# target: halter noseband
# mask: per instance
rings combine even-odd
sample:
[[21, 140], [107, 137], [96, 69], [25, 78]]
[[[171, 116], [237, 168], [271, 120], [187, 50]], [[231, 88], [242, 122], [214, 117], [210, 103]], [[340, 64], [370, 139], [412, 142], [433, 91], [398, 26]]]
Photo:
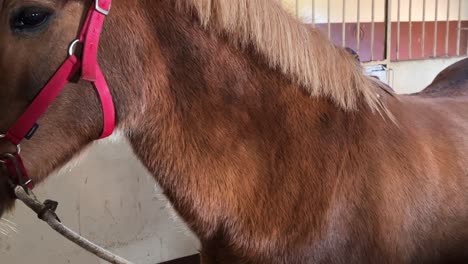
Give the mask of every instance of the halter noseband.
[[[98, 63], [97, 57], [100, 38], [105, 18], [109, 13], [112, 0], [94, 0], [94, 5], [91, 5], [81, 31], [77, 39], [70, 44], [69, 51], [69, 56], [60, 67], [16, 122], [8, 129], [7, 134], [0, 134], [0, 140], [6, 139], [17, 148], [16, 153], [9, 153], [1, 154], [0, 161], [8, 171], [12, 185], [17, 185], [32, 189], [34, 186], [28, 175], [20, 155], [20, 143], [24, 138], [30, 139], [38, 128], [37, 121], [44, 114], [66, 85], [71, 82], [72, 78], [81, 70], [81, 79], [90, 82], [96, 90], [100, 100], [102, 108], [104, 121], [103, 128], [100, 138], [104, 138], [111, 135], [115, 127], [115, 110], [112, 97], [104, 76]], [[82, 55], [80, 59], [74, 55], [75, 45], [81, 43], [83, 47]]]

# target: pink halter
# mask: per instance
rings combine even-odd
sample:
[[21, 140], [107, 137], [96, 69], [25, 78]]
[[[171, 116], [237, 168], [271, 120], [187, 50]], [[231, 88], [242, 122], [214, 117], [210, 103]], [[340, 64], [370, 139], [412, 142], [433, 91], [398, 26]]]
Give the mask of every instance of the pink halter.
[[[27, 173], [20, 156], [20, 149], [19, 145], [24, 138], [30, 139], [39, 126], [36, 123], [39, 119], [46, 111], [63, 89], [77, 73], [81, 69], [81, 79], [91, 82], [98, 93], [101, 102], [104, 120], [103, 129], [100, 138], [105, 138], [112, 134], [115, 127], [115, 110], [111, 93], [98, 63], [97, 57], [100, 38], [105, 18], [109, 13], [112, 0], [95, 0], [88, 13], [84, 24], [78, 38], [71, 43], [69, 49], [69, 56], [17, 121], [10, 127], [5, 135], [0, 135], [0, 139], [4, 138], [18, 147], [16, 154], [7, 154], [0, 156], [0, 163], [4, 163], [10, 174], [10, 178], [13, 184], [18, 185], [32, 189], [34, 186]], [[75, 45], [79, 43], [83, 44], [83, 53], [81, 61], [74, 54]]]

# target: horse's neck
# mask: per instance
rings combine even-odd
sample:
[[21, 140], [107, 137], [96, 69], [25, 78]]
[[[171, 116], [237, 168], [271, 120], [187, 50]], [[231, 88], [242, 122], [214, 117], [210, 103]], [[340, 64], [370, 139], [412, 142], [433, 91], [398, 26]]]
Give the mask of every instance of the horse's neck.
[[[177, 210], [201, 237], [209, 236], [221, 228], [221, 220], [232, 226], [251, 224], [268, 214], [280, 223], [283, 216], [277, 214], [291, 209], [291, 201], [299, 203], [305, 188], [311, 190], [316, 186], [333, 186], [323, 182], [328, 179], [323, 171], [331, 168], [336, 161], [328, 155], [339, 152], [340, 137], [333, 137], [336, 124], [345, 114], [337, 110], [329, 101], [312, 98], [275, 70], [271, 70], [262, 58], [249, 49], [242, 51], [234, 48], [225, 40], [208, 33], [189, 18], [184, 18], [169, 8], [166, 12], [161, 12], [151, 20], [162, 55], [155, 54], [152, 59], [165, 64], [147, 78], [143, 113], [132, 122], [129, 136], [136, 153], [154, 175]], [[312, 198], [327, 199], [323, 188], [307, 195]], [[332, 138], [334, 144], [322, 139], [323, 133]], [[271, 233], [258, 227], [255, 232]], [[272, 200], [276, 208], [271, 207]]]

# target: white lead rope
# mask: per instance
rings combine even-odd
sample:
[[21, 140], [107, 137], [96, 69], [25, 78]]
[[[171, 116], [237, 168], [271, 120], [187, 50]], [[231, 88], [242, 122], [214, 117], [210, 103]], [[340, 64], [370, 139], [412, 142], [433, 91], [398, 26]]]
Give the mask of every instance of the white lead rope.
[[100, 258], [113, 264], [133, 264], [133, 263], [118, 256], [95, 244], [79, 235], [75, 232], [62, 224], [53, 210], [49, 208], [44, 204], [39, 201], [31, 191], [29, 191], [29, 195], [20, 185], [15, 188], [15, 193], [16, 197], [24, 203], [38, 215], [40, 219], [44, 221], [53, 229], [59, 233], [63, 236], [79, 246], [84, 249]]

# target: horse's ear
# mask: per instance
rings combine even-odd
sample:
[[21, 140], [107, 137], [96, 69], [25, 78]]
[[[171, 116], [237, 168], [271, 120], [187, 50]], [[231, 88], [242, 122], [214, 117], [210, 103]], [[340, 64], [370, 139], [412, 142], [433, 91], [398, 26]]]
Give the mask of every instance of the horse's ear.
[[353, 58], [359, 62], [360, 62], [360, 58], [358, 53], [352, 49], [348, 47], [345, 47], [345, 50], [353, 56]]

